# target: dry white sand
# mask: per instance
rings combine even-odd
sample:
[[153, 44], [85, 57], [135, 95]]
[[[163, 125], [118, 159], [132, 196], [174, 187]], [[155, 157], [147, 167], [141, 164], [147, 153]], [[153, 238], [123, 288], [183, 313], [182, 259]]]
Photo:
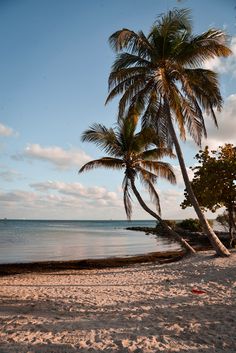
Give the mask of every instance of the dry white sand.
[[[1, 329], [0, 340], [0, 353], [42, 353], [107, 352], [189, 352], [193, 353], [208, 352], [236, 352], [235, 324], [236, 320], [235, 300], [236, 278], [236, 252], [229, 258], [215, 258], [212, 252], [198, 254], [196, 258], [188, 258], [179, 262], [161, 265], [153, 264], [144, 264], [114, 269], [71, 271], [23, 274], [0, 278], [0, 325]], [[206, 292], [201, 294], [192, 292], [193, 288]]]

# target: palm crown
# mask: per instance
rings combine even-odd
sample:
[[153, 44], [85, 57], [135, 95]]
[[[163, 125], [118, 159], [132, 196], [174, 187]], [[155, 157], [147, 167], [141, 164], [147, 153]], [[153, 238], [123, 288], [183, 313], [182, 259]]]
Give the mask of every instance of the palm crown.
[[124, 194], [123, 197], [125, 209], [128, 218], [131, 218], [132, 211], [131, 198], [132, 183], [137, 176], [141, 182], [148, 191], [160, 214], [160, 204], [158, 195], [154, 187], [158, 177], [162, 177], [168, 179], [171, 183], [175, 183], [175, 176], [171, 167], [168, 163], [163, 162], [156, 160], [165, 156], [174, 157], [171, 149], [164, 147], [157, 138], [153, 128], [145, 128], [136, 134], [137, 122], [135, 115], [129, 115], [118, 122], [115, 129], [107, 129], [104, 125], [96, 124], [92, 126], [82, 134], [82, 141], [86, 141], [94, 143], [108, 154], [108, 156], [88, 162], [81, 168], [79, 172], [87, 171], [96, 168], [100, 167], [125, 170], [125, 174], [122, 185]]
[[216, 56], [228, 56], [231, 52], [227, 45], [226, 35], [221, 30], [211, 29], [197, 36], [193, 36], [189, 10], [183, 9], [176, 9], [157, 19], [147, 37], [142, 31], [136, 33], [128, 29], [123, 29], [116, 32], [110, 37], [110, 45], [119, 53], [113, 65], [109, 80], [109, 87], [110, 91], [107, 102], [117, 95], [123, 94], [119, 104], [119, 117], [121, 117], [128, 106], [135, 107], [143, 112], [143, 126], [154, 125], [159, 134], [172, 143], [167, 116], [170, 115], [175, 118], [180, 130], [181, 139], [185, 139], [187, 129], [197, 144], [201, 143], [202, 134], [206, 136], [206, 130], [203, 115], [203, 109], [211, 114], [216, 124], [217, 124], [214, 108], [221, 109], [222, 99], [218, 86], [217, 74], [201, 67], [202, 62]]
[[222, 98], [220, 92], [216, 73], [210, 70], [206, 70], [202, 66], [205, 60], [221, 56], [226, 57], [232, 53], [227, 45], [226, 35], [221, 30], [211, 29], [200, 35], [193, 35], [189, 11], [184, 9], [175, 9], [158, 18], [147, 37], [141, 31], [137, 33], [128, 29], [123, 29], [114, 33], [110, 38], [110, 44], [118, 53], [109, 78], [109, 93], [107, 102], [117, 95], [122, 95], [119, 104], [119, 119], [126, 110], [135, 109], [142, 114], [142, 127], [151, 126], [156, 130], [158, 136], [170, 147], [174, 144], [184, 180], [192, 204], [206, 233], [217, 253], [222, 256], [228, 256], [229, 252], [220, 241], [210, 226], [206, 218], [203, 214], [191, 186], [180, 145], [175, 130], [175, 123], [179, 126], [180, 136], [184, 141], [187, 130], [199, 146], [203, 135], [207, 135], [202, 111], [209, 113], [213, 118], [216, 125], [215, 109], [221, 110], [222, 104]]

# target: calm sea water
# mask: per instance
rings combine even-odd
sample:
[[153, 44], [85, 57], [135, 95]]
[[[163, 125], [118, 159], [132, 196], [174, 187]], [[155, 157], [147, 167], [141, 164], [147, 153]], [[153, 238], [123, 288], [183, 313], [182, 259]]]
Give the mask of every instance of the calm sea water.
[[92, 258], [102, 258], [124, 256], [128, 256], [172, 249], [178, 249], [179, 245], [173, 242], [168, 239], [158, 238], [152, 235], [147, 235], [143, 232], [126, 230], [125, 228], [129, 226], [145, 226], [150, 227], [155, 226], [155, 221], [51, 221], [8, 220], [4, 221], [0, 221], [0, 263], [23, 263], [37, 261], [60, 260], [76, 260]]

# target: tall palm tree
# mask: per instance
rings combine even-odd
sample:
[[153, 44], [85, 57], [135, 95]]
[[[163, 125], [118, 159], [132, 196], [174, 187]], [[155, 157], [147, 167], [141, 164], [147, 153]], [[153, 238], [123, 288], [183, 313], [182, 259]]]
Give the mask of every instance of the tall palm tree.
[[197, 36], [193, 36], [189, 10], [183, 9], [175, 9], [158, 18], [147, 37], [142, 31], [137, 33], [128, 29], [123, 29], [112, 34], [109, 40], [112, 47], [118, 54], [109, 77], [109, 93], [107, 102], [118, 95], [122, 95], [119, 104], [119, 119], [129, 107], [134, 107], [142, 113], [142, 126], [153, 126], [160, 137], [165, 138], [170, 145], [174, 144], [178, 158], [186, 188], [192, 204], [207, 235], [218, 255], [223, 256], [229, 256], [229, 252], [220, 241], [208, 223], [200, 208], [197, 200], [192, 190], [180, 145], [176, 132], [176, 127], [180, 128], [180, 139], [185, 140], [187, 131], [199, 146], [203, 136], [207, 136], [203, 113], [205, 111], [211, 116], [217, 126], [214, 109], [220, 110], [223, 106], [216, 73], [201, 66], [205, 60], [219, 56], [227, 57], [231, 52], [227, 45], [227, 37], [221, 30], [211, 29]]
[[[120, 170], [124, 169], [124, 177], [122, 185], [123, 189], [123, 198], [125, 209], [128, 219], [131, 218], [132, 212], [131, 191], [135, 195], [142, 208], [158, 221], [169, 235], [173, 237], [185, 248], [187, 252], [195, 253], [195, 250], [181, 237], [166, 224], [159, 215], [160, 211], [160, 206], [159, 197], [154, 187], [158, 177], [162, 177], [168, 179], [171, 183], [175, 183], [175, 176], [170, 165], [167, 163], [156, 160], [165, 156], [174, 157], [171, 149], [164, 147], [157, 139], [155, 131], [151, 128], [146, 127], [138, 133], [135, 133], [138, 120], [134, 114], [122, 119], [118, 122], [116, 129], [107, 129], [104, 125], [96, 124], [92, 126], [82, 134], [82, 141], [92, 142], [106, 152], [109, 156], [87, 162], [79, 171], [79, 173], [100, 167]], [[156, 213], [148, 207], [141, 196], [136, 187], [135, 181], [138, 178], [143, 185], [148, 191], [157, 209]]]

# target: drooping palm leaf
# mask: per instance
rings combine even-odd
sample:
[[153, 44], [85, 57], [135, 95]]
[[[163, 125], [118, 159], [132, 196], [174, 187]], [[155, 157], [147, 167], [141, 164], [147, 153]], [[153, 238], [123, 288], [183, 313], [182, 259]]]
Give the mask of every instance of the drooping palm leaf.
[[144, 169], [140, 168], [139, 171], [139, 178], [144, 187], [148, 190], [150, 196], [152, 201], [155, 205], [158, 214], [162, 214], [161, 213], [160, 201], [159, 196], [154, 186], [155, 183], [157, 178], [156, 175], [153, 174]]
[[171, 166], [167, 163], [160, 161], [154, 161], [142, 160], [144, 161], [140, 162], [140, 166], [145, 169], [150, 171], [155, 174], [156, 177], [160, 177], [166, 179], [173, 184], [177, 183], [176, 182], [175, 174], [174, 173]]

